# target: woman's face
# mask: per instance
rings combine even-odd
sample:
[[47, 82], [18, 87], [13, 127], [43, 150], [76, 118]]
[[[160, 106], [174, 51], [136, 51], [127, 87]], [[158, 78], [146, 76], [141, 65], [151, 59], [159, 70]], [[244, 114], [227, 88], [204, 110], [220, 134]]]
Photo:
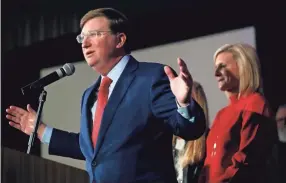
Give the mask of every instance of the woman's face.
[[232, 53], [228, 52], [223, 52], [219, 54], [218, 54], [215, 61], [215, 76], [217, 80], [219, 89], [222, 91], [235, 92], [236, 94], [239, 90], [239, 71], [237, 63], [234, 59]]

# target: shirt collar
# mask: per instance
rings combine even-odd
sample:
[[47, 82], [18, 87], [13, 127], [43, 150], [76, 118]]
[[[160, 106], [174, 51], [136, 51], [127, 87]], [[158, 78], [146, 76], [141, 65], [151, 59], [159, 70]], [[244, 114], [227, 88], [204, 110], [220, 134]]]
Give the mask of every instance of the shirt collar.
[[[125, 56], [121, 58], [121, 59], [112, 69], [107, 75], [111, 80], [112, 78], [112, 81], [111, 85], [114, 86], [118, 80], [123, 71], [127, 64], [130, 58], [130, 55], [125, 55]], [[101, 75], [102, 79], [103, 78], [105, 77]]]

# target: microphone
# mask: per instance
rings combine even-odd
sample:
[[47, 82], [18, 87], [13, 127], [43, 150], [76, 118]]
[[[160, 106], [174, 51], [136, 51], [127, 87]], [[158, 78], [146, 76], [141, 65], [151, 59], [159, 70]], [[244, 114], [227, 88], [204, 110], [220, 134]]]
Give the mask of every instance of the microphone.
[[45, 76], [44, 77], [37, 80], [21, 88], [21, 90], [23, 94], [24, 95], [27, 91], [43, 89], [46, 86], [66, 76], [70, 76], [71, 75], [75, 72], [75, 68], [73, 64], [69, 63], [67, 63], [61, 68], [60, 68], [53, 72]]

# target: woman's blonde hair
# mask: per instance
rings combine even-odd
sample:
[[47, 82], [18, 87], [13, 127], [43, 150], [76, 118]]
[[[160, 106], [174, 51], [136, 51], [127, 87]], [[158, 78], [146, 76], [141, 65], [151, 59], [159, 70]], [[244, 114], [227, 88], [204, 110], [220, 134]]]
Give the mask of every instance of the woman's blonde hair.
[[224, 45], [217, 50], [214, 55], [214, 62], [220, 53], [227, 52], [231, 53], [233, 56], [233, 58], [237, 63], [239, 71], [239, 97], [243, 95], [247, 95], [254, 92], [258, 91], [262, 93], [263, 93], [262, 80], [261, 76], [260, 63], [259, 59], [256, 52], [256, 49], [250, 45], [241, 43], [236, 43], [238, 44], [228, 44]]
[[[188, 165], [191, 164], [197, 163], [202, 160], [205, 154], [205, 144], [206, 134], [204, 133], [200, 138], [192, 141], [188, 141], [185, 147], [184, 151], [180, 156], [179, 154], [178, 162], [183, 168]], [[208, 108], [207, 99], [204, 91], [203, 88], [200, 83], [196, 82], [193, 83], [192, 97], [202, 108], [205, 115], [206, 121], [206, 126], [208, 127], [209, 120], [208, 113]], [[178, 137], [174, 136], [173, 141], [174, 144], [177, 138]]]

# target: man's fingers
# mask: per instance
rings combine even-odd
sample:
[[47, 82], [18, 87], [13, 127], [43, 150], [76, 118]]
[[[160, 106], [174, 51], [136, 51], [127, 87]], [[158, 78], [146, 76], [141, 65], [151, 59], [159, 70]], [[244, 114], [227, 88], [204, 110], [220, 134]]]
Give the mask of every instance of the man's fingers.
[[177, 58], [178, 64], [180, 66], [182, 66], [187, 67], [187, 66], [184, 60], [180, 58]]
[[178, 63], [180, 71], [181, 75], [182, 73], [187, 79], [190, 75], [190, 73], [185, 62], [180, 58], [178, 58]]
[[8, 110], [9, 112], [10, 113], [14, 115], [23, 115], [27, 113], [27, 111], [19, 107], [15, 106], [10, 106], [6, 111]]
[[182, 80], [187, 84], [189, 83], [189, 79], [187, 78], [183, 75], [181, 75]]
[[165, 66], [164, 69], [165, 72], [169, 79], [170, 80], [174, 79], [175, 77], [175, 76], [172, 70], [169, 66]]
[[9, 121], [9, 125], [19, 130], [21, 130], [21, 125], [12, 121]]
[[190, 78], [190, 75], [188, 71], [187, 71], [182, 67], [180, 67], [180, 75], [184, 76], [186, 78]]
[[6, 109], [6, 112], [10, 115], [16, 116], [19, 117], [23, 115], [14, 110], [8, 109]]
[[17, 117], [10, 115], [6, 115], [6, 118], [17, 123], [20, 123], [20, 119]]
[[27, 107], [28, 112], [35, 114], [36, 114], [35, 110], [32, 108], [30, 104], [28, 104]]
[[[189, 80], [192, 80], [191, 76], [189, 72], [186, 64], [181, 58], [177, 58], [178, 66], [179, 64], [180, 76], [185, 82], [189, 83], [188, 79]], [[175, 79], [173, 78], [177, 77], [173, 71], [169, 66], [165, 66], [164, 68], [165, 72], [169, 79], [170, 80]]]

